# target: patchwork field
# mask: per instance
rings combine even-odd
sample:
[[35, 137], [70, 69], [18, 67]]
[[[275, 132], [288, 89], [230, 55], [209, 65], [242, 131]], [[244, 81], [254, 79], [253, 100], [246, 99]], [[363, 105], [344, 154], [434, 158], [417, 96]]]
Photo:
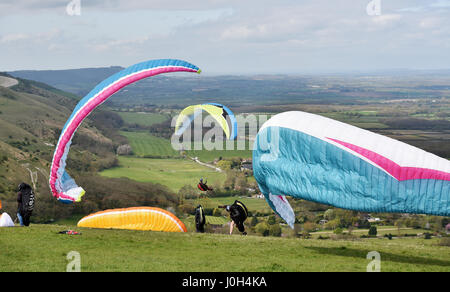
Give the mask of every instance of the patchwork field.
[[248, 159], [252, 157], [252, 151], [249, 147], [248, 142], [245, 146], [244, 150], [238, 150], [237, 142], [234, 142], [234, 146], [226, 146], [225, 141], [221, 151], [216, 149], [210, 150], [205, 149], [205, 147], [198, 147], [203, 149], [201, 150], [190, 150], [185, 152], [191, 157], [198, 157], [199, 160], [205, 162], [211, 162], [218, 158], [228, 159], [235, 158], [239, 158]]
[[226, 174], [218, 172], [212, 169], [198, 164], [190, 160], [184, 159], [154, 159], [130, 157], [119, 157], [119, 167], [114, 168], [103, 171], [99, 174], [106, 177], [114, 177], [116, 178], [125, 177], [142, 182], [146, 182], [159, 183], [168, 187], [175, 192], [185, 185], [189, 185], [196, 187], [200, 177], [207, 178], [209, 186], [220, 185], [226, 178]]
[[[174, 150], [169, 140], [167, 139], [156, 137], [146, 132], [130, 132], [122, 131], [119, 133], [127, 138], [133, 150], [134, 155], [141, 157], [177, 157], [180, 155], [178, 151]], [[245, 147], [246, 150], [237, 150], [238, 148], [235, 141], [235, 146], [227, 148], [224, 142], [223, 150], [209, 150], [204, 147], [199, 146], [203, 150], [190, 150], [186, 151], [187, 155], [191, 157], [198, 157], [199, 160], [203, 162], [211, 162], [218, 158], [252, 158], [252, 152], [249, 148], [248, 143]], [[197, 148], [193, 144], [191, 149]]]
[[120, 134], [126, 137], [130, 143], [130, 145], [132, 148], [134, 155], [142, 157], [175, 157], [179, 156], [179, 152], [175, 151], [172, 147], [169, 140], [157, 137], [154, 136], [146, 132], [129, 132], [121, 131]]

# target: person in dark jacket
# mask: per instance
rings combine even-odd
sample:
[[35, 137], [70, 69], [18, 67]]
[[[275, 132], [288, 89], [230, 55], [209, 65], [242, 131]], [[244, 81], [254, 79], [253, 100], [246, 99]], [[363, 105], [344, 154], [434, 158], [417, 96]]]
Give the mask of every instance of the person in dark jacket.
[[29, 185], [25, 183], [21, 183], [18, 187], [19, 191], [17, 195], [18, 209], [17, 213], [17, 217], [21, 226], [29, 226], [30, 222], [30, 217], [31, 217], [34, 206], [35, 197], [32, 189]]
[[205, 231], [204, 227], [206, 222], [206, 221], [203, 208], [201, 205], [198, 205], [195, 211], [195, 218], [196, 228], [197, 232], [204, 233]]
[[204, 191], [214, 190], [211, 188], [207, 185], [207, 179], [204, 183], [203, 178], [201, 178], [197, 186], [199, 190]]
[[218, 206], [219, 208], [223, 208], [227, 210], [230, 214], [231, 221], [230, 226], [230, 235], [232, 234], [234, 227], [234, 225], [236, 225], [238, 229], [243, 235], [247, 234], [245, 230], [244, 223], [248, 216], [248, 211], [245, 205], [241, 202], [237, 200], [231, 205], [228, 205]]

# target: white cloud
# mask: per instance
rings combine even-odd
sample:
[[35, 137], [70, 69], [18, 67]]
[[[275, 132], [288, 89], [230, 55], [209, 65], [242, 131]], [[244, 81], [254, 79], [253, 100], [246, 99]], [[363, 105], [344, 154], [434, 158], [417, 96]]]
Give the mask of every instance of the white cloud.
[[[82, 0], [82, 16], [70, 17], [63, 14], [69, 0], [26, 0], [7, 1], [3, 0], [0, 5], [0, 54], [14, 54], [21, 61], [15, 62], [7, 60], [1, 65], [21, 69], [26, 66], [70, 67], [91, 66], [128, 65], [147, 58], [168, 57], [185, 58], [205, 68], [205, 72], [211, 71], [234, 72], [238, 66], [240, 72], [246, 70], [264, 73], [276, 71], [280, 72], [302, 70], [336, 71], [357, 68], [365, 69], [385, 67], [416, 67], [425, 64], [432, 66], [450, 66], [447, 49], [450, 45], [450, 18], [446, 6], [449, 1], [431, 1], [427, 3], [414, 0], [383, 1], [382, 16], [368, 16], [366, 12], [367, 1], [283, 0], [274, 1], [264, 0], [218, 0], [214, 1], [198, 0], [151, 0]], [[40, 57], [35, 58], [30, 52]]]
[[9, 34], [2, 36], [0, 36], [0, 43], [5, 44], [11, 43], [28, 39], [29, 37], [27, 34], [19, 33], [15, 34]]

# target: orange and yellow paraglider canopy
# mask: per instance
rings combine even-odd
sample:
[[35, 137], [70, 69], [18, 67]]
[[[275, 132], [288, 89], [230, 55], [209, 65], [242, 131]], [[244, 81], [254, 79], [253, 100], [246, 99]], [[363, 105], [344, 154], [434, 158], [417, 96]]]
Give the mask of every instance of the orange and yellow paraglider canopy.
[[113, 209], [102, 211], [88, 215], [80, 220], [76, 226], [81, 227], [102, 228], [109, 229], [147, 230], [152, 231], [177, 232], [187, 232], [185, 225], [172, 213], [163, 209], [155, 207], [130, 207], [132, 208]]

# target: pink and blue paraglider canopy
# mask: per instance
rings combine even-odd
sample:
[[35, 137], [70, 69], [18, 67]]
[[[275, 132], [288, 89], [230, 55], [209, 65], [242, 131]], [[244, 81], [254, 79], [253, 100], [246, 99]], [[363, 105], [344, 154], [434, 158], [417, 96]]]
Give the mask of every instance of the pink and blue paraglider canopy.
[[99, 84], [78, 103], [65, 125], [62, 131], [56, 148], [54, 154], [50, 174], [50, 187], [53, 194], [57, 199], [65, 203], [71, 203], [80, 201], [85, 192], [65, 170], [67, 158], [73, 136], [77, 129], [85, 118], [98, 106], [104, 102], [115, 93], [124, 87], [139, 80], [149, 77], [164, 73], [177, 72], [188, 72], [201, 73], [200, 69], [196, 66], [185, 61], [173, 59], [160, 59], [139, 63], [129, 67], [111, 76]]

